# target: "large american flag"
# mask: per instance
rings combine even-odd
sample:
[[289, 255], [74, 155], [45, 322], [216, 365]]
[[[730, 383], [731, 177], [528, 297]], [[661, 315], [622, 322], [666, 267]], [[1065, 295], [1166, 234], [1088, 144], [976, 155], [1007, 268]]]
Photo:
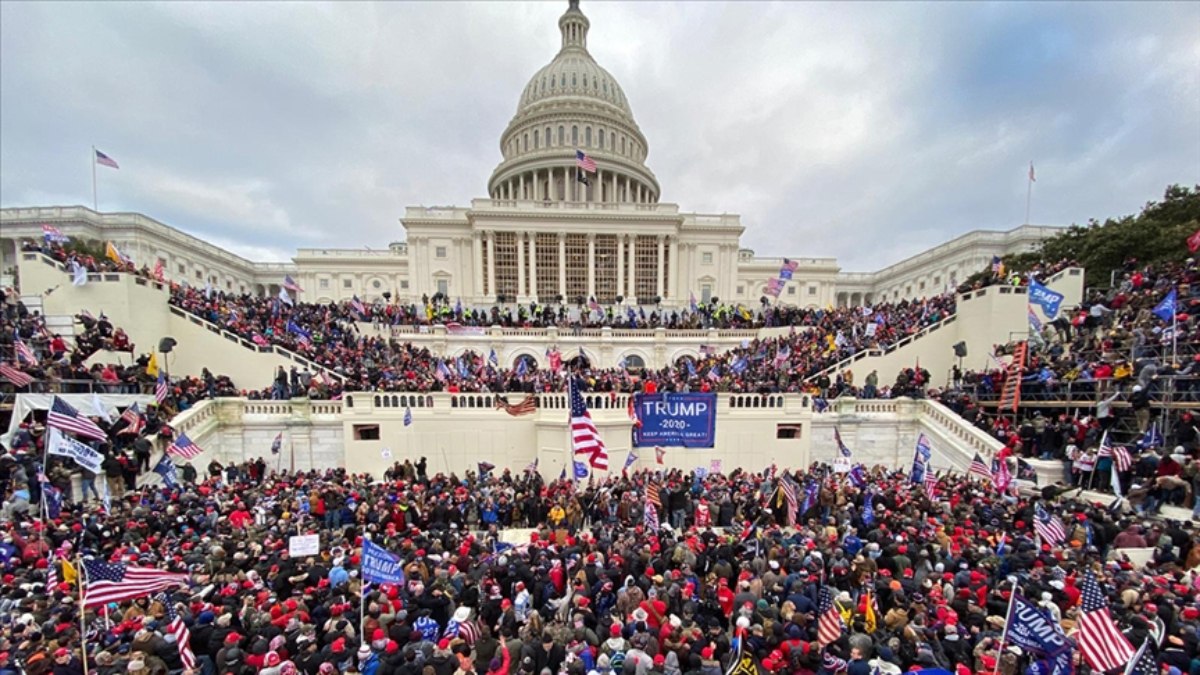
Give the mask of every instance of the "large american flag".
[[576, 381], [572, 379], [569, 385], [570, 395], [570, 422], [572, 437], [572, 446], [574, 455], [589, 455], [589, 464], [595, 469], [608, 470], [608, 452], [589, 413]]
[[173, 454], [189, 460], [193, 459], [201, 454], [203, 450], [189, 439], [185, 433], [180, 433], [172, 443], [166, 449], [166, 454]]
[[646, 493], [646, 498], [648, 503], [655, 504], [661, 507], [662, 503], [660, 493], [660, 486], [655, 482], [652, 481], [647, 483], [645, 491]]
[[597, 173], [597, 167], [595, 161], [582, 151], [578, 149], [576, 153], [577, 165], [578, 167], [589, 173]]
[[937, 479], [931, 463], [927, 462], [925, 467], [924, 478], [924, 490], [928, 498], [932, 501], [936, 500], [937, 490]]
[[107, 435], [97, 424], [88, 418], [84, 417], [73, 407], [56, 395], [52, 401], [47, 420], [48, 426], [83, 437], [91, 438], [102, 441], [107, 440]]
[[523, 400], [515, 404], [510, 404], [504, 396], [497, 396], [494, 405], [497, 410], [502, 409], [511, 416], [519, 416], [535, 413], [537, 409], [536, 398], [532, 395], [526, 395]]
[[65, 243], [70, 241], [70, 237], [64, 234], [55, 226], [48, 224], [42, 224], [43, 237], [47, 242], [58, 243]]
[[1111, 457], [1113, 462], [1116, 466], [1118, 472], [1125, 472], [1131, 469], [1132, 463], [1132, 459], [1128, 449], [1122, 446], [1113, 446], [1108, 441], [1108, 432], [1106, 431], [1102, 437], [1097, 456], [1098, 458]]
[[94, 149], [96, 163], [105, 166], [116, 169], [120, 169], [118, 163], [113, 159], [101, 151]]
[[992, 473], [988, 466], [977, 452], [972, 461], [968, 471], [968, 475], [975, 475], [980, 477], [989, 481], [993, 479]]
[[652, 531], [658, 531], [660, 524], [657, 509], [654, 503], [648, 500], [645, 505], [644, 514], [644, 525], [647, 530]]
[[844, 625], [840, 612], [834, 602], [834, 594], [832, 588], [823, 585], [820, 595], [818, 611], [818, 642], [823, 646], [838, 640], [842, 633]]
[[8, 380], [17, 387], [27, 386], [34, 381], [33, 377], [6, 363], [0, 364], [0, 376]]
[[1125, 666], [1131, 661], [1135, 651], [1129, 641], [1117, 627], [1110, 613], [1108, 602], [1104, 597], [1094, 574], [1089, 571], [1086, 575], [1081, 589], [1082, 594], [1079, 642], [1082, 654], [1092, 669], [1098, 672], [1102, 672]]
[[94, 559], [83, 560], [84, 578], [84, 605], [89, 608], [103, 605], [112, 602], [120, 602], [150, 595], [177, 586], [189, 584], [189, 575], [153, 568], [129, 566], [119, 563], [112, 564]]
[[1044, 509], [1039, 503], [1035, 508], [1034, 527], [1036, 532], [1045, 542], [1052, 546], [1059, 546], [1066, 538], [1066, 533], [1063, 525], [1061, 521], [1057, 516], [1053, 516]]
[[160, 593], [155, 597], [165, 608], [168, 628], [175, 638], [175, 642], [184, 668], [190, 670], [195, 669], [196, 661], [194, 653], [190, 646], [190, 631], [165, 593]]

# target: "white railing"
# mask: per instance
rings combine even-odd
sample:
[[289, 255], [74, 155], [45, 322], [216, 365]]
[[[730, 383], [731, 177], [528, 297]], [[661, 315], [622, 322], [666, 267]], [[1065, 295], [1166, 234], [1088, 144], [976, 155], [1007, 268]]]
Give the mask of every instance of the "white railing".
[[823, 375], [831, 376], [844, 369], [854, 363], [865, 358], [882, 356], [891, 353], [912, 343], [956, 321], [958, 314], [952, 314], [937, 322], [929, 325], [916, 332], [904, 337], [890, 344], [884, 346], [864, 349], [822, 370], [807, 377], [805, 381], [812, 381]]

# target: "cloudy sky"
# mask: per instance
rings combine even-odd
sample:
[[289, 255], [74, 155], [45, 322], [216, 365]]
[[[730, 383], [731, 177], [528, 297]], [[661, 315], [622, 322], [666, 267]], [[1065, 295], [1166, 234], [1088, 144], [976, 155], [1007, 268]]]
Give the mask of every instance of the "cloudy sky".
[[[1113, 3], [606, 3], [585, 1], [591, 53], [621, 82], [651, 148], [648, 163], [663, 185], [663, 199], [690, 211], [740, 213], [747, 230], [742, 243], [763, 253], [838, 257], [846, 270], [872, 270], [974, 228], [1010, 228], [1023, 222], [1029, 161], [1036, 164], [1032, 222], [1058, 225], [1135, 211], [1171, 183], [1200, 183], [1200, 3]], [[0, 205], [91, 204], [89, 150], [93, 144], [121, 162], [119, 172], [100, 167], [100, 209], [140, 211], [257, 260], [284, 260], [299, 246], [381, 246], [404, 237], [398, 221], [406, 205], [462, 205], [486, 193], [486, 180], [500, 158], [498, 141], [527, 79], [558, 50], [557, 20], [567, 3], [118, 3], [4, 2], [0, 4]]]

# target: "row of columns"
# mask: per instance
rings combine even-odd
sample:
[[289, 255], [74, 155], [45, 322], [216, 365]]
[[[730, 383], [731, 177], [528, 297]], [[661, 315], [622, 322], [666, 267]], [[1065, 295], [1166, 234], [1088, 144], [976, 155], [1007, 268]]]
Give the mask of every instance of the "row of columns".
[[[472, 241], [474, 272], [476, 295], [497, 296], [496, 274], [495, 231], [475, 231]], [[517, 277], [518, 299], [539, 297], [537, 265], [537, 232], [517, 232]], [[632, 299], [637, 297], [637, 234], [616, 234], [617, 250], [617, 285], [618, 293]], [[656, 266], [655, 295], [666, 298], [676, 296], [676, 290], [666, 285], [668, 252], [676, 268], [672, 277], [678, 277], [678, 237], [656, 234]], [[587, 297], [596, 296], [596, 233], [587, 233]], [[558, 232], [557, 237], [558, 266], [557, 293], [568, 299], [566, 277], [566, 233]], [[529, 261], [526, 265], [526, 240], [529, 245]], [[486, 278], [486, 291], [482, 281]]]
[[[577, 180], [575, 167], [561, 167], [522, 173], [512, 177], [496, 186], [491, 195], [492, 199], [515, 200], [586, 202], [656, 203], [658, 197], [647, 185], [621, 173], [600, 169], [594, 174], [587, 174], [591, 186], [585, 185]], [[608, 187], [608, 196], [602, 200], [603, 187]], [[559, 186], [565, 186], [563, 198], [559, 196]]]

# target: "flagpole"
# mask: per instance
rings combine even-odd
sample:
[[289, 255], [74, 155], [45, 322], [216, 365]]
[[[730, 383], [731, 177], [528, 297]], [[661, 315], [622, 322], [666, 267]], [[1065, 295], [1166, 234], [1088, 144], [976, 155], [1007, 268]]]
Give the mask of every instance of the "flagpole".
[[97, 191], [97, 183], [95, 155], [96, 151], [95, 147], [91, 145], [91, 156], [90, 156], [92, 176], [93, 198], [93, 210], [98, 212]]
[[1008, 580], [1012, 585], [1008, 608], [1005, 617], [1005, 624], [997, 651], [996, 665], [992, 675], [997, 675], [999, 672], [1001, 660], [1011, 618], [1017, 590], [1016, 578], [1009, 575]]
[[1032, 183], [1034, 182], [1032, 168], [1033, 170], [1033, 165], [1031, 161], [1030, 166], [1030, 172], [1027, 178], [1027, 200], [1025, 222], [1028, 226], [1030, 222]]
[[86, 618], [85, 614], [86, 610], [84, 585], [86, 581], [86, 568], [83, 563], [82, 556], [76, 558], [76, 582], [79, 588], [79, 608], [81, 651], [81, 659], [83, 674], [88, 675], [88, 660], [86, 642]]

